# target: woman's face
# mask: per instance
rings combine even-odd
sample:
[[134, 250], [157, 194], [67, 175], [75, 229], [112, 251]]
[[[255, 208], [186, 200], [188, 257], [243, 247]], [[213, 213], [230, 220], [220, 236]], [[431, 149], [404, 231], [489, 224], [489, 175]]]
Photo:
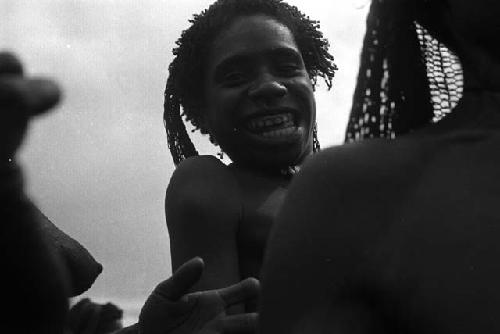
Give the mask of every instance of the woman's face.
[[300, 163], [312, 150], [312, 136], [315, 119], [315, 101], [312, 86], [299, 49], [291, 32], [286, 26], [266, 16], [258, 15], [238, 18], [219, 34], [212, 45], [208, 58], [207, 74], [205, 81], [205, 115], [209, 130], [223, 150], [235, 162], [267, 168], [280, 168]]

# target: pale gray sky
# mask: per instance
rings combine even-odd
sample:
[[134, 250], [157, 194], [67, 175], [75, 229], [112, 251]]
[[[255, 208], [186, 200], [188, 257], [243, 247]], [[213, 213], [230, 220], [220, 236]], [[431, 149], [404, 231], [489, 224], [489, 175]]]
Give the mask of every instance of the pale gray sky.
[[[188, 25], [187, 19], [208, 6], [213, 0], [2, 0], [0, 7], [0, 48], [15, 51], [21, 56], [29, 74], [49, 75], [57, 80], [64, 89], [64, 101], [51, 116], [42, 118], [34, 124], [21, 154], [27, 176], [28, 190], [39, 206], [58, 226], [84, 244], [104, 266], [104, 272], [87, 295], [100, 301], [111, 300], [128, 310], [131, 317], [155, 284], [170, 275], [169, 241], [165, 223], [163, 202], [166, 185], [173, 169], [162, 121], [163, 91], [174, 42]], [[327, 92], [322, 85], [317, 93], [319, 137], [323, 146], [341, 143], [354, 88], [368, 0], [289, 0], [312, 18], [321, 21], [321, 29], [329, 40], [339, 68], [332, 91]], [[197, 137], [196, 144], [202, 151], [211, 152], [206, 139]]]

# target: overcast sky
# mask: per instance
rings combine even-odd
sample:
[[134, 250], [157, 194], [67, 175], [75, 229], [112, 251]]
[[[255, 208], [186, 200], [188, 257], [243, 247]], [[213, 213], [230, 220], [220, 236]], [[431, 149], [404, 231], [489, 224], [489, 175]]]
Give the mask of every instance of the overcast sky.
[[[170, 275], [169, 241], [164, 216], [164, 194], [173, 166], [166, 144], [166, 137], [162, 122], [163, 92], [174, 42], [188, 25], [188, 18], [206, 8], [213, 0], [2, 0], [0, 6], [0, 49], [8, 49], [20, 54], [29, 74], [47, 75], [56, 79], [64, 89], [64, 100], [49, 117], [40, 118], [33, 126], [21, 154], [28, 181], [28, 191], [42, 210], [55, 224], [85, 245], [104, 266], [104, 272], [87, 295], [98, 300], [111, 300], [128, 309], [141, 303], [156, 283]], [[323, 147], [341, 143], [354, 88], [368, 0], [289, 0], [311, 18], [321, 20], [321, 29], [329, 40], [339, 68], [332, 91], [327, 92], [322, 85], [317, 91], [319, 138]], [[196, 137], [196, 145], [203, 152], [212, 152], [207, 139]]]

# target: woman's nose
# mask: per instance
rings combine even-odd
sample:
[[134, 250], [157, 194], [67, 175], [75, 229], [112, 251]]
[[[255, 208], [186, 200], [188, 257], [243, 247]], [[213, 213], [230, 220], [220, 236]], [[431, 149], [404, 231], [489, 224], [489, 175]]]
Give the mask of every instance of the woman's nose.
[[257, 100], [262, 100], [265, 102], [270, 102], [274, 99], [278, 99], [286, 95], [287, 91], [287, 87], [281, 82], [277, 78], [270, 74], [266, 74], [259, 77], [256, 81], [249, 89], [248, 93], [251, 98]]

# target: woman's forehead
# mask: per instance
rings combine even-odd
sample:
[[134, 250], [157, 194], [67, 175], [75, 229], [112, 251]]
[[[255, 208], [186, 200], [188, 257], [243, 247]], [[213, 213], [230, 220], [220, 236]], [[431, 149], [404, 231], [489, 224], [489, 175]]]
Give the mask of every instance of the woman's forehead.
[[211, 47], [209, 58], [212, 62], [219, 62], [226, 58], [238, 55], [266, 52], [275, 49], [285, 49], [294, 50], [298, 53], [300, 52], [296, 43], [293, 35], [287, 27], [270, 17], [258, 15], [259, 16], [243, 17], [235, 20], [216, 37]]
[[237, 42], [243, 38], [246, 41], [252, 42], [255, 40], [261, 43], [265, 43], [270, 40], [278, 38], [285, 42], [290, 42], [295, 44], [294, 36], [290, 29], [285, 25], [274, 18], [260, 14], [243, 16], [236, 18], [227, 24], [215, 37], [214, 44], [220, 44], [228, 41]]

